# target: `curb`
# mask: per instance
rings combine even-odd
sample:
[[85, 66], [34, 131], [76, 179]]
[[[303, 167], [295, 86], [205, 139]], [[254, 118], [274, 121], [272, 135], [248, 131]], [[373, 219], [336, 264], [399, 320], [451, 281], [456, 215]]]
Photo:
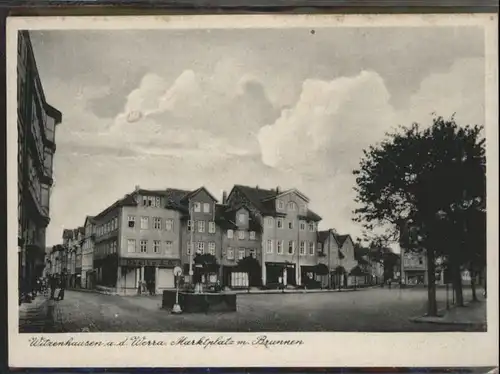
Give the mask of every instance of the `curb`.
[[[438, 310], [437, 313], [437, 317], [430, 317], [434, 319], [426, 320], [423, 318], [429, 318], [425, 316], [427, 315], [422, 316], [414, 317], [409, 318], [409, 321], [415, 323], [424, 323], [444, 325], [449, 325], [469, 327], [480, 327], [486, 331], [487, 322], [463, 322], [455, 321], [457, 322], [439, 320], [439, 318], [443, 318], [445, 313], [460, 307], [459, 306], [455, 306], [447, 310], [446, 308]], [[464, 303], [464, 307], [466, 307], [472, 303], [471, 301]]]

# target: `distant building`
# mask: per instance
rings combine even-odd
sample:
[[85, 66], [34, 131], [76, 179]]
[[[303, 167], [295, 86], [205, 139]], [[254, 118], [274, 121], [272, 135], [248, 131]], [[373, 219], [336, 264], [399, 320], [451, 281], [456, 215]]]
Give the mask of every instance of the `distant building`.
[[280, 278], [286, 285], [301, 285], [303, 278], [314, 272], [317, 261], [317, 224], [322, 218], [308, 208], [309, 199], [299, 191], [295, 189], [283, 191], [279, 188], [273, 189], [235, 185], [229, 194], [227, 200], [227, 204], [234, 208], [245, 206], [262, 231], [262, 249], [259, 260], [261, 267], [262, 284], [267, 285], [279, 284]]
[[47, 103], [37, 68], [28, 31], [20, 31], [18, 35], [17, 89], [18, 161], [18, 231], [19, 279], [20, 293], [27, 294], [35, 278], [41, 276], [45, 266], [44, 262], [46, 241], [45, 237], [50, 218], [50, 194], [53, 183], [52, 169], [53, 165], [53, 156], [56, 149], [55, 140], [56, 125], [61, 122], [61, 113]]
[[95, 286], [95, 280], [93, 276], [93, 264], [94, 252], [95, 230], [94, 217], [88, 215], [85, 220], [84, 226], [84, 234], [82, 246], [82, 258], [81, 281], [81, 287], [90, 289]]
[[403, 284], [410, 285], [427, 285], [428, 279], [427, 264], [425, 252], [423, 251], [419, 253], [408, 250], [401, 248], [401, 254], [400, 252], [401, 260], [401, 279]]

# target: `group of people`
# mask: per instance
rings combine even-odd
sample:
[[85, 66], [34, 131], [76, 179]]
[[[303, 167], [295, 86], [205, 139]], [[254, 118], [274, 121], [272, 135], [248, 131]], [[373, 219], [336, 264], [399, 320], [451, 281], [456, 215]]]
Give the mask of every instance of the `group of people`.
[[156, 293], [155, 288], [155, 283], [153, 280], [150, 280], [146, 281], [139, 281], [138, 290], [138, 294], [144, 294], [149, 293], [149, 295], [154, 296]]
[[48, 285], [50, 289], [50, 299], [53, 300], [63, 300], [66, 287], [66, 275], [64, 273], [60, 274], [48, 275]]

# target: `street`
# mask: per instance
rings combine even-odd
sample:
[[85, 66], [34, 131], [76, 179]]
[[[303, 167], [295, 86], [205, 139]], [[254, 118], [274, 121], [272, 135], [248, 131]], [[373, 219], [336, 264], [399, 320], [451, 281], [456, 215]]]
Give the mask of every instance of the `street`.
[[[410, 322], [410, 318], [425, 314], [426, 308], [427, 292], [425, 288], [403, 289], [374, 288], [347, 292], [278, 294], [238, 294], [238, 311], [234, 313], [191, 314], [173, 315], [169, 311], [160, 309], [161, 296], [148, 296], [126, 297], [105, 295], [88, 292], [67, 291], [64, 301], [47, 301], [43, 314], [47, 320], [40, 324], [42, 330], [38, 330], [24, 321], [19, 328], [21, 332], [166, 332], [174, 331], [211, 332], [306, 331], [380, 332], [476, 331], [473, 327]], [[446, 294], [444, 289], [437, 288], [438, 309], [446, 308]], [[471, 289], [464, 289], [464, 300], [471, 300]]]

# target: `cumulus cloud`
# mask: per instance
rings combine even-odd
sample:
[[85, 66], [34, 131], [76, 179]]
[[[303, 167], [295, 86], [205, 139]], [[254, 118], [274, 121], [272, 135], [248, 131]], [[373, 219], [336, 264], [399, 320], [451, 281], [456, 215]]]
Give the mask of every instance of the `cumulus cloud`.
[[295, 105], [283, 111], [277, 120], [261, 128], [258, 135], [263, 163], [277, 170], [286, 171], [296, 176], [295, 184], [314, 197], [311, 204], [323, 218], [326, 224], [353, 235], [361, 235], [361, 228], [351, 222], [352, 210], [356, 208], [353, 188], [356, 181], [351, 171], [358, 166], [363, 149], [382, 140], [386, 132], [401, 124], [406, 125], [417, 122], [427, 125], [431, 124], [433, 113], [447, 117], [455, 113], [456, 120], [461, 124], [484, 123], [484, 59], [462, 59], [456, 61], [447, 72], [431, 75], [422, 81], [419, 90], [412, 95], [407, 108], [398, 111], [390, 104], [391, 98], [384, 81], [376, 72], [364, 71], [354, 77], [345, 77], [329, 81], [308, 79], [303, 83], [301, 93]]
[[129, 94], [124, 110], [116, 117], [109, 133], [110, 138], [131, 145], [140, 143], [139, 147], [144, 151], [151, 147], [156, 149], [157, 154], [162, 147], [166, 154], [171, 153], [170, 145], [181, 143], [187, 147], [215, 151], [219, 153], [240, 154], [259, 153], [259, 146], [256, 139], [256, 134], [262, 125], [275, 119], [279, 113], [269, 101], [263, 84], [255, 78], [245, 74], [238, 64], [231, 60], [223, 60], [213, 68], [212, 74], [203, 74], [189, 69], [182, 72], [171, 84], [157, 74], [147, 74], [142, 80], [139, 86]]
[[344, 77], [330, 81], [314, 80], [307, 80], [303, 83], [301, 95], [294, 107], [282, 111], [281, 115], [275, 122], [264, 127], [260, 131], [258, 137], [261, 146], [263, 162], [270, 166], [292, 169], [309, 166], [309, 170], [321, 172], [330, 167], [341, 169], [352, 166], [358, 159], [361, 148], [377, 140], [393, 123], [394, 114], [389, 102], [390, 96], [379, 74], [365, 71], [354, 77]]

